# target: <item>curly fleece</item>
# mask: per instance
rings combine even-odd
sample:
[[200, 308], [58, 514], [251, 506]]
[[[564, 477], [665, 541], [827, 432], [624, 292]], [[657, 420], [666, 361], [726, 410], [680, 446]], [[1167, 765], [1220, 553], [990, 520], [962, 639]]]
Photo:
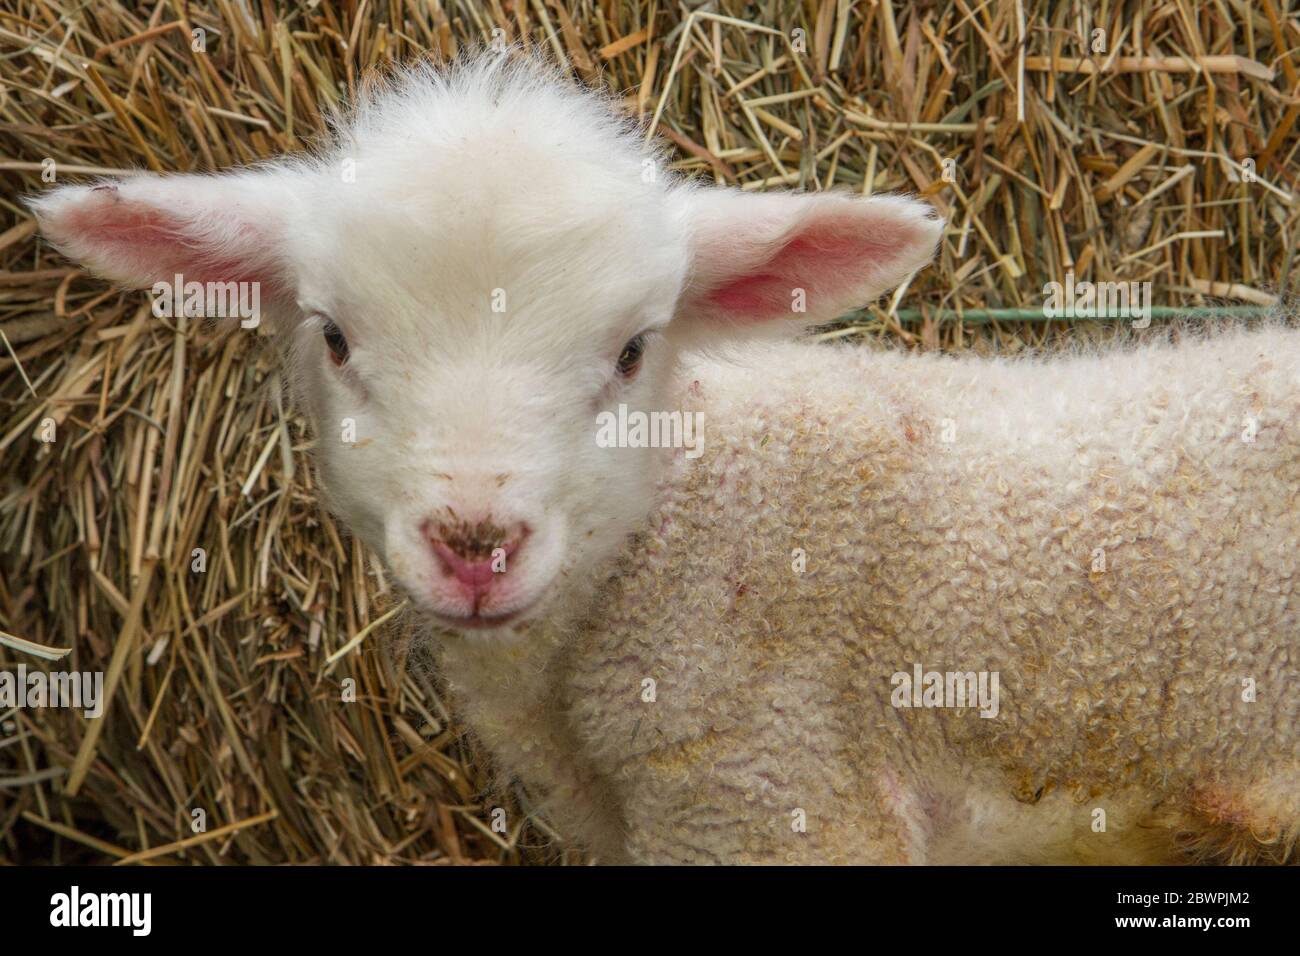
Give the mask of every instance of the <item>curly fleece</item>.
[[[469, 721], [507, 776], [521, 781], [559, 832], [605, 862], [688, 863], [801, 862], [884, 863], [1294, 861], [1300, 826], [1297, 564], [1300, 560], [1300, 332], [1276, 327], [1047, 360], [966, 359], [785, 343], [750, 348], [740, 357], [694, 359], [677, 386], [683, 408], [704, 412], [705, 456], [692, 462], [677, 452], [655, 512], [583, 614], [539, 624], [510, 643], [448, 637], [440, 649], [443, 670]], [[893, 707], [891, 674], [928, 670], [998, 672], [1001, 707], [992, 719], [974, 709]]]

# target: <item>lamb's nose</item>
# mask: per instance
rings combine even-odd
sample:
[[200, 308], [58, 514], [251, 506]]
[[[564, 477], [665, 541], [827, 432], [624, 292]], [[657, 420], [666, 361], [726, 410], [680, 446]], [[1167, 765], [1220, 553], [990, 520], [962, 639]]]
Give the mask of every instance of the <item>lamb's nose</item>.
[[448, 522], [426, 521], [423, 531], [445, 574], [455, 577], [475, 597], [480, 597], [490, 589], [497, 575], [507, 573], [509, 561], [517, 551], [528, 531], [523, 525], [504, 527], [486, 519], [475, 522]]

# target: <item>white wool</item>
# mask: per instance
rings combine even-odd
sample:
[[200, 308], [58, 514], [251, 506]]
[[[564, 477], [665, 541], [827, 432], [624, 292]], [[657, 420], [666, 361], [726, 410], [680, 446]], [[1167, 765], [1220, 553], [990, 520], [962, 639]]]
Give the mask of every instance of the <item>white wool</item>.
[[[1295, 579], [1300, 557], [1300, 331], [1275, 327], [1052, 360], [959, 359], [789, 344], [688, 364], [679, 387], [710, 421], [700, 462], [677, 461], [658, 510], [589, 615], [575, 623], [536, 627], [511, 647], [448, 641], [442, 661], [480, 733], [561, 823], [608, 859], [665, 862], [1138, 862], [1283, 860], [1293, 853], [1300, 825], [1300, 666]], [[919, 662], [928, 670], [999, 672], [1002, 695], [996, 719], [968, 710], [894, 708], [890, 676]], [[794, 549], [806, 551], [806, 570], [792, 570]], [[804, 814], [807, 832], [791, 830], [793, 812]], [[645, 679], [655, 681], [655, 701], [644, 700]]]
[[[743, 193], [679, 183], [607, 102], [530, 63], [483, 56], [447, 73], [417, 67], [372, 93], [316, 156], [218, 176], [138, 176], [97, 187], [62, 187], [31, 203], [50, 241], [108, 278], [139, 288], [172, 277], [261, 283], [269, 324], [314, 426], [328, 504], [381, 556], [436, 633], [445, 674], [472, 728], [567, 837], [608, 861], [947, 861], [1286, 857], [1296, 842], [1297, 702], [1292, 576], [1296, 561], [1298, 334], [1283, 328], [1043, 362], [937, 358], [773, 342], [883, 294], [930, 260], [943, 228], [925, 205], [904, 197]], [[894, 707], [890, 680], [913, 667], [1001, 676], [998, 714]], [[677, 449], [601, 446], [597, 423], [625, 412], [702, 414], [703, 457]], [[509, 542], [501, 575], [475, 597], [449, 570], [448, 541], [472, 554]], [[645, 354], [633, 372], [619, 364], [640, 343]]]

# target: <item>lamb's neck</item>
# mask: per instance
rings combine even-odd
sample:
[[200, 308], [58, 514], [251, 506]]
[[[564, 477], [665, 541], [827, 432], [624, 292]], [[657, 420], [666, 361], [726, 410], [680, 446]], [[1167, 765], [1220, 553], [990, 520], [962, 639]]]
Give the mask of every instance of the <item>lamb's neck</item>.
[[472, 707], [477, 700], [488, 706], [506, 706], [516, 709], [540, 706], [547, 696], [555, 661], [590, 608], [597, 588], [590, 584], [570, 584], [553, 599], [549, 608], [537, 618], [512, 628], [475, 634], [446, 636], [440, 642], [440, 657], [444, 674], [452, 685], [454, 692]]

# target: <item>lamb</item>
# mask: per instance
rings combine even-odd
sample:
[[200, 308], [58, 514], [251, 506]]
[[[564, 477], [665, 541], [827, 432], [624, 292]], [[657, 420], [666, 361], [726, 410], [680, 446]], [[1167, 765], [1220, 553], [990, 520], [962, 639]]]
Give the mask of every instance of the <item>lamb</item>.
[[[49, 241], [99, 274], [135, 288], [173, 280], [257, 284], [273, 336], [314, 427], [328, 504], [379, 554], [430, 624], [442, 671], [469, 725], [561, 834], [606, 863], [1295, 862], [1300, 841], [1300, 749], [1295, 574], [1300, 548], [1300, 333], [1283, 326], [1177, 338], [1049, 360], [959, 359], [792, 341], [797, 333], [896, 287], [932, 258], [944, 225], [912, 198], [746, 193], [681, 183], [601, 97], [574, 89], [531, 63], [483, 56], [446, 71], [417, 67], [364, 101], [321, 155], [215, 176], [137, 176], [96, 186], [63, 186], [31, 202]], [[602, 424], [654, 411], [701, 425], [698, 444], [597, 440]]]

